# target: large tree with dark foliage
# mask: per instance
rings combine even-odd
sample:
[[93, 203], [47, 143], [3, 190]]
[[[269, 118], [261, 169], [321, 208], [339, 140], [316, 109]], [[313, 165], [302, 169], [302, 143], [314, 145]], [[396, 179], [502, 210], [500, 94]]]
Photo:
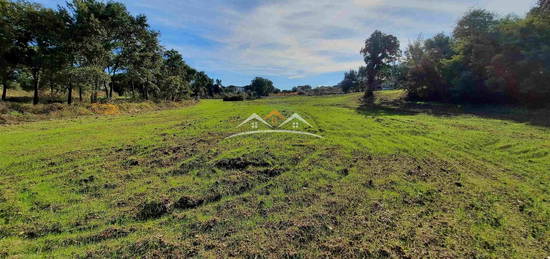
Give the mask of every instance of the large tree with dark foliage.
[[367, 89], [365, 94], [365, 98], [369, 98], [373, 96], [373, 92], [377, 85], [377, 76], [384, 68], [389, 65], [398, 58], [400, 54], [399, 43], [398, 39], [394, 36], [385, 34], [377, 30], [365, 41], [365, 45], [361, 52], [366, 63], [367, 82]]

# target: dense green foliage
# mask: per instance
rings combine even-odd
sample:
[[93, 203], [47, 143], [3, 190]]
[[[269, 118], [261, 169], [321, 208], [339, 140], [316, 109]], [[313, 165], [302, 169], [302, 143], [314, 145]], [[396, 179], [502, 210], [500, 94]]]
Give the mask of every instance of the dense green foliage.
[[275, 88], [272, 81], [271, 80], [259, 77], [257, 77], [253, 80], [252, 80], [251, 84], [245, 87], [245, 89], [249, 92], [253, 93], [254, 95], [258, 97], [267, 96], [275, 91]]
[[483, 10], [472, 10], [459, 21], [451, 37], [439, 34], [430, 39], [417, 41], [409, 45], [404, 63], [407, 69], [404, 86], [408, 91], [410, 99], [481, 103], [507, 103], [533, 105], [544, 105], [550, 100], [550, 66], [550, 13], [546, 7], [549, 1], [540, 1], [539, 6], [535, 7], [524, 19], [510, 16], [502, 18]]
[[39, 103], [39, 93], [42, 88], [50, 87], [52, 91], [66, 93], [68, 103], [72, 102], [73, 88], [89, 92], [91, 102], [98, 102], [98, 91], [105, 90], [105, 97], [111, 99], [114, 91], [123, 94], [138, 95], [144, 99], [180, 100], [191, 96], [200, 97], [212, 96], [220, 92], [212, 80], [203, 72], [198, 72], [186, 64], [180, 54], [174, 50], [166, 50], [159, 44], [158, 33], [150, 29], [146, 17], [141, 15], [135, 16], [131, 15], [123, 4], [109, 1], [105, 2], [94, 0], [74, 0], [55, 10], [43, 7], [29, 2], [0, 0], [0, 80], [4, 86], [2, 100], [6, 100], [6, 89], [13, 81], [34, 92], [33, 104]]
[[361, 74], [355, 70], [349, 70], [351, 71], [345, 73], [344, 78], [342, 82], [340, 82], [339, 87], [341, 87], [344, 92], [347, 93], [360, 91], [361, 89], [362, 84], [359, 83], [362, 82], [362, 78], [360, 78]]
[[440, 33], [426, 40], [419, 39], [408, 46], [402, 59], [399, 54], [399, 42], [392, 36], [376, 31], [366, 41], [366, 46], [361, 50], [367, 65], [345, 73], [344, 78], [338, 85], [345, 93], [367, 91], [366, 95], [370, 97], [372, 90], [387, 88], [403, 88], [407, 90], [409, 98], [413, 100], [467, 103], [489, 103], [535, 105], [546, 105], [550, 99], [550, 24], [550, 5], [548, 0], [542, 0], [523, 18], [508, 16], [500, 18], [494, 14], [484, 10], [472, 10], [459, 20], [451, 36]]

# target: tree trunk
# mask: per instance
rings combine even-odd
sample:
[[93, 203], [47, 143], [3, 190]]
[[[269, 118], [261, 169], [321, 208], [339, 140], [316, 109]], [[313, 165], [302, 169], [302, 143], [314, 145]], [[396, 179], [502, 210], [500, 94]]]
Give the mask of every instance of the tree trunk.
[[73, 88], [72, 83], [69, 84], [68, 93], [68, 100], [67, 100], [69, 105], [71, 105], [73, 100], [72, 101], [72, 96]]
[[81, 85], [79, 88], [79, 96], [80, 102], [83, 102], [83, 91]]
[[94, 103], [97, 103], [98, 99], [99, 83], [97, 83], [93, 92], [93, 95]]
[[94, 87], [91, 94], [91, 103], [96, 103], [97, 101], [97, 93], [99, 86], [99, 82], [96, 81], [94, 85]]
[[144, 86], [144, 96], [145, 100], [149, 100], [148, 95], [148, 82], [146, 82], [146, 84]]
[[109, 95], [108, 97], [110, 100], [113, 96], [114, 81], [114, 77], [116, 74], [117, 69], [118, 71], [118, 66], [114, 66], [112, 69], [112, 72], [110, 74], [109, 91]]
[[7, 91], [8, 83], [6, 79], [4, 79], [3, 82], [3, 88], [1, 100], [4, 101], [6, 101], [7, 95]]
[[40, 71], [36, 72], [34, 72], [33, 75], [34, 92], [33, 101], [33, 105], [35, 105], [39, 103], [39, 93], [40, 77]]
[[132, 99], [135, 99], [135, 89], [134, 82], [135, 81], [131, 80], [132, 92]]
[[108, 99], [110, 99], [109, 92], [109, 88], [108, 90], [107, 84], [105, 81], [103, 84], [107, 100]]
[[372, 98], [374, 95], [374, 77], [370, 75], [369, 75], [367, 79], [367, 87], [366, 92], [364, 98]]
[[113, 82], [110, 82], [109, 85], [109, 98], [110, 100], [113, 96], [113, 91], [114, 85], [113, 87]]

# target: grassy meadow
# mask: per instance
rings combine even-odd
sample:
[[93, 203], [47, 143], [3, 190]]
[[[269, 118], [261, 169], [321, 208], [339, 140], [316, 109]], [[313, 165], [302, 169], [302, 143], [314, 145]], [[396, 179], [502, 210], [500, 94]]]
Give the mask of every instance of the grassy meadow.
[[[242, 102], [223, 102], [219, 100], [202, 100], [198, 104], [182, 108], [123, 115], [74, 117], [0, 126], [0, 257], [30, 258], [51, 257], [256, 257], [376, 257], [413, 258], [427, 257], [448, 258], [544, 258], [550, 255], [550, 132], [548, 113], [538, 114], [510, 108], [495, 112], [489, 108], [445, 106], [419, 103], [409, 104], [399, 100], [402, 93], [398, 91], [377, 92], [377, 103], [361, 106], [359, 94], [318, 97], [293, 96]], [[264, 116], [276, 109], [286, 116], [298, 113], [315, 127], [307, 132], [322, 135], [324, 139], [288, 134], [253, 135], [224, 140], [228, 136], [244, 130], [235, 128], [252, 113]]]

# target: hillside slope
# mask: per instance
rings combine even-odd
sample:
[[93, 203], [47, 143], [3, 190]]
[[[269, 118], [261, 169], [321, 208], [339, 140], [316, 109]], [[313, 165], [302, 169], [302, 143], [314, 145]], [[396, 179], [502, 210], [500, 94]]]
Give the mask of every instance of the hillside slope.
[[[313, 257], [333, 255], [345, 257], [437, 257], [544, 258], [550, 254], [550, 128], [513, 120], [465, 113], [431, 114], [421, 110], [405, 110], [382, 103], [361, 107], [358, 94], [326, 97], [286, 97], [234, 103], [206, 100], [193, 107], [141, 114], [45, 121], [0, 127], [0, 256], [75, 256], [80, 257], [181, 256], [225, 257], [230, 256], [297, 256]], [[287, 117], [296, 112], [315, 127], [306, 130], [325, 138], [285, 134], [261, 134], [224, 140], [227, 136], [244, 130], [235, 128], [251, 114], [256, 113], [262, 117], [275, 110]], [[397, 92], [379, 93], [379, 100], [393, 99]]]

